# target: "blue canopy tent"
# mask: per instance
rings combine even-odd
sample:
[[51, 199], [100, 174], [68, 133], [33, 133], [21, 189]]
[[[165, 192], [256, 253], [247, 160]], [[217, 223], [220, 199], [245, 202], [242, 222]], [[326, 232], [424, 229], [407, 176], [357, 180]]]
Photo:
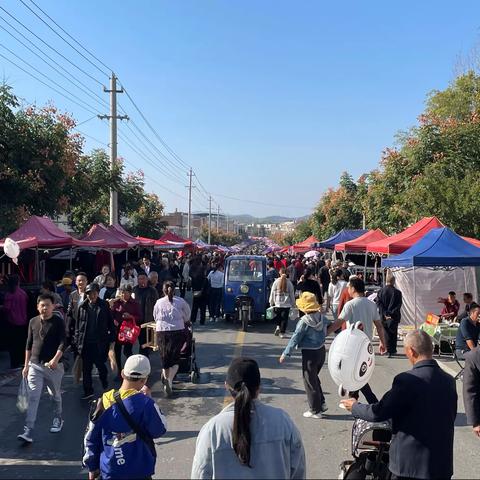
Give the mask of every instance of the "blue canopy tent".
[[[473, 267], [480, 266], [480, 249], [465, 240], [447, 227], [431, 229], [426, 235], [411, 247], [401, 254], [387, 259], [382, 259], [382, 267], [389, 268], [413, 268], [414, 297], [415, 311], [415, 324], [417, 323], [415, 267], [429, 268], [436, 267], [452, 268], [459, 267]], [[465, 269], [464, 271], [464, 277], [466, 285]]]
[[329, 238], [321, 242], [317, 242], [313, 244], [313, 248], [321, 248], [333, 250], [336, 244], [350, 241], [355, 239], [365, 234], [368, 230], [361, 229], [351, 230], [347, 230], [343, 229]]

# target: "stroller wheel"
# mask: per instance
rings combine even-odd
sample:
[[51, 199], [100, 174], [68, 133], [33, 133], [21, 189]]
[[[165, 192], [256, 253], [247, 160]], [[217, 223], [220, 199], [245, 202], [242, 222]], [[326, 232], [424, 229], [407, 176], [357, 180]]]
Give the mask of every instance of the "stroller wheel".
[[197, 370], [193, 370], [190, 375], [190, 378], [191, 382], [195, 384], [199, 382], [199, 372]]

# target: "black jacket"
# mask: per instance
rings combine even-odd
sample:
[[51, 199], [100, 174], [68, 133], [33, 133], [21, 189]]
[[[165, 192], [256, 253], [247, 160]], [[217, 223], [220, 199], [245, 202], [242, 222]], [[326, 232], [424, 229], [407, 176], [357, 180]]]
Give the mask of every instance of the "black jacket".
[[367, 405], [358, 403], [353, 406], [352, 412], [355, 417], [374, 422], [392, 419], [393, 436], [390, 451], [390, 471], [397, 476], [424, 479], [450, 478], [453, 474], [453, 456], [454, 426], [457, 410], [457, 401], [456, 384], [453, 377], [442, 371], [435, 360], [426, 360], [417, 363], [412, 370], [399, 374], [394, 379], [392, 387], [377, 404]]
[[[108, 349], [109, 344], [115, 341], [116, 332], [111, 311], [107, 302], [98, 298], [96, 303], [97, 325], [97, 338], [99, 350], [102, 351]], [[74, 343], [75, 347], [79, 354], [81, 353], [84, 345], [85, 335], [87, 326], [89, 301], [88, 298], [79, 305], [75, 326]]]
[[379, 290], [377, 297], [377, 303], [379, 310], [379, 312], [383, 319], [388, 316], [389, 317], [396, 321], [400, 321], [401, 317], [401, 309], [403, 300], [401, 291], [391, 285], [387, 285]]
[[467, 422], [472, 426], [476, 426], [480, 425], [480, 349], [477, 348], [475, 351], [467, 353], [465, 356], [465, 366], [463, 374], [463, 394], [465, 410], [467, 418]]

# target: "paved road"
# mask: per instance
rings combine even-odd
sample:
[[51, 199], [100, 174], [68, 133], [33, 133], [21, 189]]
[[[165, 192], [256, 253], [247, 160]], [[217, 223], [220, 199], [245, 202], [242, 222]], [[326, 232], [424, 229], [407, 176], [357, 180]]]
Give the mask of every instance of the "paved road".
[[[248, 333], [239, 332], [229, 324], [219, 323], [198, 327], [196, 332], [198, 361], [202, 372], [200, 382], [196, 386], [185, 380], [175, 384], [176, 392], [174, 399], [166, 399], [161, 391], [158, 370], [152, 377], [153, 395], [168, 417], [169, 431], [158, 446], [157, 478], [189, 478], [197, 432], [205, 422], [222, 408], [225, 400], [224, 380], [227, 366], [234, 355], [242, 354], [256, 358], [260, 365], [262, 374], [261, 401], [286, 409], [301, 431], [307, 454], [309, 478], [338, 478], [340, 461], [350, 458], [350, 432], [352, 423], [350, 415], [338, 408], [336, 389], [325, 366], [320, 376], [325, 389], [329, 411], [323, 420], [304, 419], [301, 414], [307, 409], [306, 397], [302, 385], [299, 354], [280, 367], [278, 358], [286, 341], [272, 335], [272, 324], [257, 325]], [[45, 398], [40, 407], [34, 445], [21, 447], [15, 436], [22, 430], [23, 418], [14, 408], [19, 377], [0, 387], [0, 478], [86, 478], [79, 462], [82, 449], [82, 438], [86, 422], [87, 406], [79, 400], [81, 388], [73, 384], [72, 378], [68, 375], [64, 383], [65, 423], [63, 431], [56, 436], [48, 432], [51, 420], [51, 404]], [[461, 394], [461, 383], [457, 382], [460, 398], [455, 441], [455, 478], [478, 478], [477, 462], [472, 462], [472, 453], [477, 451], [479, 444], [466, 425]], [[395, 374], [410, 367], [404, 358], [388, 359], [379, 357], [371, 386], [379, 396], [388, 389]], [[456, 369], [452, 362], [445, 362], [447, 368]], [[158, 365], [158, 359], [154, 356], [154, 367]]]

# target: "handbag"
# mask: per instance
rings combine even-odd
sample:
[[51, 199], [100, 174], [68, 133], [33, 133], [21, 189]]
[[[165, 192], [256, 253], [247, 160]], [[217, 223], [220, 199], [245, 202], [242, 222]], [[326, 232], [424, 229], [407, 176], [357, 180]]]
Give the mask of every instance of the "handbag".
[[194, 298], [198, 298], [202, 297], [203, 293], [203, 291], [201, 290], [196, 290], [193, 292], [193, 296]]
[[137, 424], [128, 412], [124, 404], [119, 391], [114, 392], [114, 399], [122, 414], [129, 426], [136, 434], [147, 446], [154, 457], [156, 457], [156, 453], [155, 446], [153, 439], [141, 426]]
[[121, 324], [119, 330], [117, 338], [119, 343], [126, 344], [135, 344], [140, 333], [141, 329], [134, 321], [124, 320]]

